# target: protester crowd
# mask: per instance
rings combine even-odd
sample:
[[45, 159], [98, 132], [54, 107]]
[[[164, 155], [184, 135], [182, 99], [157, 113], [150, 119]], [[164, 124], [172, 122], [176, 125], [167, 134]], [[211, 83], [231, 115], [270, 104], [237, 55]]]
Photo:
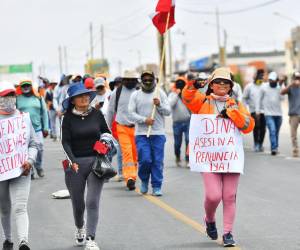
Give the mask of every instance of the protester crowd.
[[[164, 149], [166, 141], [165, 117], [172, 114], [174, 145], [174, 160], [177, 167], [189, 167], [189, 140], [190, 122], [192, 114], [215, 114], [222, 118], [231, 120], [242, 133], [250, 133], [253, 129], [254, 152], [263, 152], [265, 133], [269, 130], [270, 152], [273, 157], [279, 153], [279, 137], [282, 120], [282, 102], [288, 94], [291, 139], [293, 157], [299, 157], [299, 149], [297, 139], [297, 131], [300, 120], [300, 72], [293, 73], [289, 85], [285, 77], [279, 76], [274, 72], [257, 71], [252, 82], [243, 87], [235, 81], [234, 76], [227, 68], [219, 68], [210, 74], [190, 72], [178, 75], [167, 90], [160, 86], [160, 80], [152, 71], [144, 71], [139, 75], [134, 71], [125, 71], [124, 75], [109, 81], [105, 75], [99, 74], [94, 77], [89, 75], [62, 75], [58, 82], [40, 76], [38, 86], [30, 79], [23, 80], [13, 86], [12, 83], [0, 83], [0, 120], [28, 113], [31, 121], [26, 124], [28, 131], [27, 145], [28, 149], [28, 158], [22, 165], [24, 172], [17, 178], [0, 181], [0, 202], [1, 222], [6, 237], [2, 249], [9, 250], [13, 249], [10, 221], [11, 209], [17, 215], [18, 249], [25, 250], [30, 249], [28, 241], [28, 227], [27, 204], [31, 181], [37, 177], [42, 178], [46, 175], [43, 165], [44, 139], [49, 136], [54, 141], [61, 141], [66, 158], [64, 162], [65, 181], [71, 197], [75, 228], [75, 241], [77, 245], [85, 245], [85, 250], [95, 250], [99, 249], [95, 240], [99, 214], [99, 203], [104, 183], [109, 181], [109, 177], [100, 177], [95, 174], [95, 159], [101, 151], [108, 161], [106, 166], [110, 167], [114, 154], [117, 158], [116, 175], [117, 181], [124, 181], [126, 188], [130, 191], [136, 190], [137, 178], [141, 181], [139, 191], [144, 195], [148, 193], [151, 185], [153, 196], [163, 196], [164, 164]], [[226, 247], [234, 246], [233, 227], [236, 209], [236, 197], [240, 173], [202, 173], [205, 192], [205, 222], [207, 235], [215, 241], [218, 237], [215, 216], [216, 209], [222, 200], [224, 207], [224, 219], [223, 242]], [[86, 222], [84, 218], [85, 209], [87, 214]], [[88, 192], [85, 199], [85, 187]], [[100, 141], [100, 146], [94, 146]]]

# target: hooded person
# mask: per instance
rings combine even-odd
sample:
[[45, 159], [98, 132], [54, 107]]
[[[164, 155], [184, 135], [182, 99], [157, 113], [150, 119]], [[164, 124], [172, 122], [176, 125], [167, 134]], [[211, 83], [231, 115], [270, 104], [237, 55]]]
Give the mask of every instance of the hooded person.
[[[149, 182], [151, 177], [152, 194], [155, 196], [162, 196], [163, 173], [164, 147], [166, 141], [165, 130], [165, 122], [164, 117], [170, 115], [171, 109], [166, 94], [160, 89], [156, 90], [156, 81], [154, 73], [150, 71], [144, 71], [141, 75], [141, 89], [133, 93], [130, 98], [128, 109], [130, 116], [130, 120], [134, 122], [136, 127], [135, 136], [135, 141], [137, 146], [138, 156], [138, 175], [141, 180], [141, 185], [140, 190], [142, 194], [146, 194], [148, 191]], [[153, 106], [154, 104], [156, 107], [156, 112], [153, 120], [151, 117]], [[148, 127], [152, 126], [150, 137], [147, 137]]]
[[278, 154], [279, 142], [279, 133], [282, 122], [282, 110], [281, 103], [284, 99], [284, 96], [281, 95], [281, 87], [278, 83], [278, 78], [277, 73], [273, 71], [269, 73], [268, 77], [268, 81], [261, 86], [258, 99], [257, 100], [258, 104], [256, 105], [257, 109], [256, 111], [257, 115], [261, 115], [261, 110], [263, 110], [266, 122], [266, 125], [269, 131], [269, 136], [271, 148], [271, 155], [275, 156]]
[[[254, 78], [254, 81], [246, 85], [244, 89], [243, 96], [243, 100], [242, 98], [243, 103], [247, 105], [251, 114], [251, 115], [255, 121], [255, 126], [253, 131], [253, 135], [254, 145], [253, 147], [255, 152], [261, 152], [265, 151], [263, 146], [266, 130], [266, 124], [264, 112], [261, 108], [261, 110], [259, 110], [259, 103], [258, 100], [260, 96], [260, 89], [261, 89], [264, 77], [264, 70], [263, 70], [258, 69], [256, 74]], [[258, 110], [260, 111], [257, 113], [255, 112]]]
[[[31, 80], [22, 80], [19, 85], [23, 94], [17, 96], [16, 103], [18, 111], [19, 110], [22, 112], [27, 112], [30, 114], [30, 118], [38, 139], [38, 153], [36, 161], [34, 166], [36, 170], [39, 177], [44, 177], [43, 159], [44, 145], [44, 138], [48, 137], [49, 125], [49, 121], [47, 107], [44, 98], [37, 96], [34, 89], [33, 84]], [[34, 171], [32, 171], [32, 177], [34, 180]]]
[[17, 125], [15, 132], [7, 135], [0, 139], [0, 145], [2, 139], [11, 140], [15, 140], [18, 134], [22, 135], [23, 146], [22, 144], [22, 149], [19, 148], [11, 147], [11, 152], [1, 153], [0, 158], [3, 162], [5, 158], [6, 161], [21, 152], [20, 150], [26, 150], [28, 156], [18, 163], [16, 167], [9, 166], [5, 171], [6, 178], [2, 173], [0, 184], [0, 204], [1, 222], [4, 234], [3, 249], [13, 249], [12, 234], [12, 214], [16, 221], [17, 233], [18, 231], [17, 238], [18, 242], [17, 249], [30, 250], [28, 241], [29, 227], [29, 221], [27, 207], [30, 190], [30, 182], [31, 184], [30, 172], [35, 162], [38, 150], [34, 129], [31, 123], [30, 118], [28, 113], [22, 113], [16, 109], [16, 90], [12, 83], [6, 82], [0, 82], [0, 120], [3, 125], [5, 124], [5, 120], [7, 121], [11, 119], [12, 123], [16, 123], [12, 121], [22, 120], [22, 126], [19, 126], [17, 131]]
[[[68, 162], [65, 167], [65, 182], [70, 194], [72, 203], [75, 228], [75, 241], [76, 245], [81, 246], [86, 245], [86, 250], [100, 250], [95, 240], [99, 214], [99, 203], [105, 178], [98, 178], [91, 169], [94, 163], [97, 155], [94, 149], [94, 145], [105, 134], [111, 133], [106, 123], [104, 116], [102, 112], [91, 107], [91, 101], [96, 97], [96, 92], [85, 88], [83, 83], [78, 82], [70, 85], [68, 91], [68, 97], [62, 103], [63, 107], [66, 111], [62, 120], [62, 144]], [[85, 226], [84, 218], [85, 208], [87, 217]], [[85, 190], [87, 188], [86, 197]]]
[[189, 157], [188, 156], [189, 133], [189, 129], [190, 119], [191, 115], [190, 112], [184, 104], [182, 100], [182, 91], [187, 83], [187, 79], [184, 77], [178, 77], [175, 82], [174, 90], [170, 92], [168, 96], [168, 100], [172, 111], [173, 129], [174, 143], [174, 148], [176, 160], [176, 165], [181, 167], [181, 150], [182, 138], [184, 134], [186, 147], [185, 154], [185, 163], [188, 168]]
[[[195, 81], [188, 81], [187, 86], [183, 89], [182, 96], [183, 101], [193, 114], [205, 114], [210, 115], [214, 114], [218, 117], [225, 119], [230, 119], [238, 130], [245, 134], [251, 132], [254, 127], [254, 120], [248, 111], [241, 102], [238, 102], [230, 96], [233, 87], [233, 83], [231, 78], [229, 69], [225, 68], [217, 68], [211, 75], [208, 82], [208, 89], [206, 94], [201, 94], [195, 86]], [[233, 238], [233, 227], [236, 210], [236, 197], [240, 173], [230, 172], [223, 173], [211, 171], [212, 172], [201, 172], [205, 191], [205, 202], [204, 200], [206, 232], [208, 236], [213, 240], [217, 240], [218, 236], [215, 214], [216, 214], [216, 210], [220, 202], [223, 201], [223, 243], [224, 247], [230, 247], [236, 244]], [[194, 129], [191, 124], [191, 131]]]
[[131, 94], [136, 91], [136, 87], [138, 82], [138, 77], [136, 72], [126, 70], [122, 79], [122, 85], [114, 90], [111, 95], [106, 116], [106, 119], [110, 128], [112, 128], [113, 122], [115, 120], [117, 124], [116, 128], [118, 136], [119, 143], [121, 148], [122, 156], [122, 171], [123, 175], [127, 188], [131, 191], [135, 190], [135, 184], [137, 176], [137, 156], [135, 140], [134, 133], [135, 135], [135, 127], [134, 123], [130, 119], [130, 115], [128, 111], [128, 106]]

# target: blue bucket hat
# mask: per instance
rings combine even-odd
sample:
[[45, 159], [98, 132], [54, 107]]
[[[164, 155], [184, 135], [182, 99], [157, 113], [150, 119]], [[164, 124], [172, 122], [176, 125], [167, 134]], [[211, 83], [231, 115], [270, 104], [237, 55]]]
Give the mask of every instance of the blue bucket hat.
[[84, 94], [89, 94], [90, 96], [90, 103], [96, 96], [96, 92], [88, 89], [86, 88], [85, 87], [83, 83], [74, 83], [70, 85], [67, 92], [68, 96], [69, 97], [65, 99], [62, 104], [64, 110], [67, 110], [70, 104], [71, 98]]

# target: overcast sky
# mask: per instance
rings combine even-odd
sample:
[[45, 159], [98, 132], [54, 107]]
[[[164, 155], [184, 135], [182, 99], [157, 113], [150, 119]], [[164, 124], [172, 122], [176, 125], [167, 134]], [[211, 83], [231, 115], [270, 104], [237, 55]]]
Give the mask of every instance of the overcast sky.
[[[0, 0], [0, 40], [0, 64], [12, 64], [34, 62], [35, 70], [43, 63], [47, 74], [51, 77], [58, 77], [59, 70], [58, 63], [58, 45], [67, 46], [70, 73], [83, 73], [83, 67], [89, 47], [89, 23], [93, 22], [94, 26], [95, 48], [95, 57], [100, 57], [100, 25], [104, 24], [105, 42], [105, 56], [109, 59], [112, 75], [115, 76], [118, 72], [118, 61], [121, 61], [123, 70], [137, 66], [139, 61], [139, 50], [142, 63], [158, 62], [156, 31], [151, 24], [150, 14], [154, 11], [157, 0]], [[241, 13], [220, 16], [221, 26], [228, 32], [228, 40], [227, 47], [230, 52], [234, 45], [240, 45], [242, 51], [259, 51], [280, 50], [284, 49], [284, 42], [289, 38], [291, 30], [295, 25], [292, 21], [273, 15], [277, 11], [283, 15], [291, 18], [300, 23], [299, 11], [300, 7], [300, 0], [281, 0], [267, 6]], [[187, 43], [187, 59], [191, 60], [206, 56], [217, 51], [216, 29], [214, 25], [216, 21], [215, 15], [206, 15], [189, 12], [185, 10], [214, 12], [217, 6], [220, 11], [228, 11], [250, 7], [270, 1], [271, 0], [176, 0], [176, 24], [172, 29], [172, 38], [174, 59], [181, 59], [181, 48], [183, 43]]]

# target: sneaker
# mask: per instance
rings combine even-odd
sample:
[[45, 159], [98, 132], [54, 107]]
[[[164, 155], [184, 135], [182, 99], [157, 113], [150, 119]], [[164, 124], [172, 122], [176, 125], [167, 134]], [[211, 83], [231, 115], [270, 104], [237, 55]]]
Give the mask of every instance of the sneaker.
[[75, 234], [75, 241], [77, 246], [80, 246], [85, 245], [86, 241], [86, 232], [85, 227], [84, 227], [80, 229], [76, 229]]
[[262, 144], [259, 144], [259, 152], [264, 152], [264, 148]]
[[122, 174], [118, 174], [116, 177], [116, 181], [118, 182], [122, 182], [124, 179]]
[[278, 153], [277, 152], [276, 150], [272, 150], [271, 153], [272, 156], [274, 156]]
[[100, 250], [100, 249], [95, 241], [96, 240], [94, 240], [90, 237], [89, 236], [86, 240], [86, 245], [85, 250]]
[[147, 194], [148, 190], [148, 183], [147, 182], [143, 182], [141, 183], [140, 192], [143, 194]]
[[176, 166], [180, 167], [180, 165], [181, 161], [179, 156], [176, 156], [176, 161], [175, 159], [176, 163]]
[[153, 195], [154, 196], [158, 196], [156, 197], [162, 196], [162, 193], [161, 188], [153, 188], [152, 196]]
[[128, 179], [127, 184], [126, 185], [129, 190], [130, 191], [131, 191], [135, 190], [136, 186], [135, 188], [135, 180], [131, 179]]
[[43, 169], [37, 169], [37, 173], [40, 178], [41, 176], [41, 178], [45, 176], [44, 171]]
[[228, 233], [223, 235], [223, 246], [226, 247], [234, 247], [236, 244], [231, 233], [230, 232]]
[[29, 243], [24, 240], [23, 239], [19, 245], [19, 250], [30, 250], [30, 248], [28, 244]]
[[213, 240], [217, 240], [218, 238], [218, 234], [216, 226], [216, 223], [214, 222], [208, 223], [205, 219], [206, 229], [206, 233], [209, 238]]
[[255, 144], [254, 149], [255, 152], [260, 152], [260, 145], [259, 144]]
[[186, 160], [185, 165], [186, 168], [190, 168], [190, 165], [188, 160], [187, 162]]
[[293, 157], [299, 157], [299, 150], [298, 149], [294, 149], [293, 152], [292, 156], [293, 154]]
[[6, 239], [3, 244], [3, 246], [2, 250], [13, 250], [13, 243], [10, 241]]

